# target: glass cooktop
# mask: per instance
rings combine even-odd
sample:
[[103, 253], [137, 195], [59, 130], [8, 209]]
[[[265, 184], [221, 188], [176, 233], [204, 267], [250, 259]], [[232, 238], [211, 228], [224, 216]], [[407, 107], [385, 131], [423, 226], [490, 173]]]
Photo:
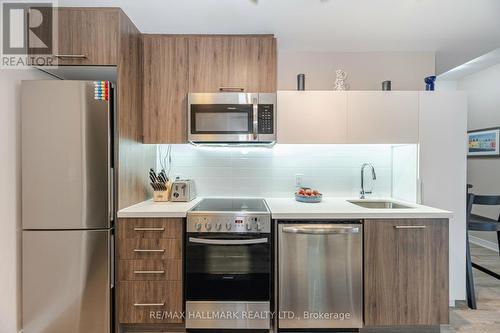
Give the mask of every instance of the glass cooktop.
[[203, 211], [204, 212], [220, 211], [229, 212], [269, 212], [265, 203], [264, 199], [242, 198], [206, 198], [201, 201], [198, 205], [191, 210], [197, 212]]

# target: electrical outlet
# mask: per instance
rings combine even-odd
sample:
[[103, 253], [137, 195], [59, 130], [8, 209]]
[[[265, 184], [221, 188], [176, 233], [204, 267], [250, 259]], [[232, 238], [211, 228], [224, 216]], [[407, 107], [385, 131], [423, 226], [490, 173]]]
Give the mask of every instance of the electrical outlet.
[[301, 174], [295, 174], [295, 186], [298, 187], [302, 187], [303, 185], [303, 176], [305, 175]]

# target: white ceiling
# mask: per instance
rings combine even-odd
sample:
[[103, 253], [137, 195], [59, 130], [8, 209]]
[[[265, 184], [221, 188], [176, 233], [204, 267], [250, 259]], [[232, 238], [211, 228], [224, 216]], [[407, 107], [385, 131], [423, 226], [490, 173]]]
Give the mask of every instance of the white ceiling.
[[494, 0], [174, 0], [59, 0], [60, 6], [94, 6], [121, 7], [142, 32], [155, 33], [215, 33], [219, 34], [256, 33], [274, 33], [278, 38], [278, 49], [317, 51], [352, 52], [391, 51], [433, 51], [445, 53], [469, 53], [471, 49], [484, 50], [491, 50], [500, 46], [500, 0]]

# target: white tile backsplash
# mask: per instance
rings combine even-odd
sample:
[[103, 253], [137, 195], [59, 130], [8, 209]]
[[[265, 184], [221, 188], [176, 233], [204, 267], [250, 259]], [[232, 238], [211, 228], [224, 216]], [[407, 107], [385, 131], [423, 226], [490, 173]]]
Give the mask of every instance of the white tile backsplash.
[[[368, 190], [373, 187], [373, 196], [392, 196], [392, 145], [276, 145], [272, 148], [244, 147], [198, 147], [186, 144], [184, 145], [172, 145], [172, 165], [170, 176], [180, 175], [194, 179], [199, 196], [256, 196], [277, 197], [292, 196], [295, 191], [295, 174], [303, 174], [303, 185], [315, 188], [329, 196], [355, 196], [359, 195], [360, 179], [360, 168], [363, 163], [370, 162], [376, 167], [377, 180], [372, 182], [370, 173], [366, 171], [366, 185]], [[162, 157], [160, 153], [163, 149], [159, 149], [158, 159]]]
[[417, 184], [418, 170], [417, 166], [418, 162], [418, 152], [417, 145], [398, 145], [393, 147], [392, 167], [393, 197], [404, 201], [415, 202], [417, 201]]

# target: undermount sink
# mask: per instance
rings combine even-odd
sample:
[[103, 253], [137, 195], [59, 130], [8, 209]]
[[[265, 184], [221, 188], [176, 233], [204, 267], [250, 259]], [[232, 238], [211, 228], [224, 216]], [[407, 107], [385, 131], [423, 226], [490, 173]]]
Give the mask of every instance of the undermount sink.
[[361, 207], [375, 209], [403, 209], [412, 208], [412, 207], [396, 203], [389, 201], [373, 201], [353, 200], [349, 200], [347, 201], [351, 203], [357, 205]]

